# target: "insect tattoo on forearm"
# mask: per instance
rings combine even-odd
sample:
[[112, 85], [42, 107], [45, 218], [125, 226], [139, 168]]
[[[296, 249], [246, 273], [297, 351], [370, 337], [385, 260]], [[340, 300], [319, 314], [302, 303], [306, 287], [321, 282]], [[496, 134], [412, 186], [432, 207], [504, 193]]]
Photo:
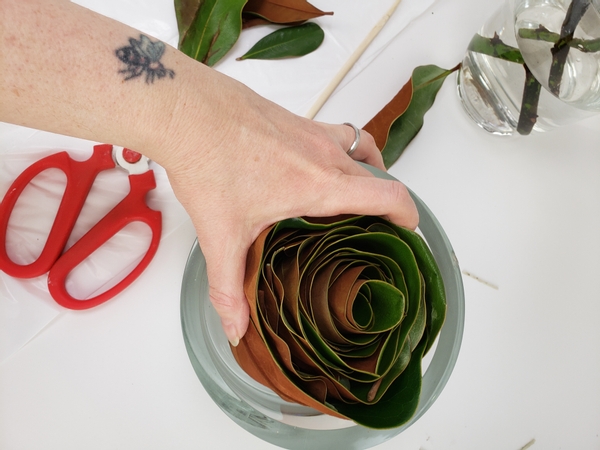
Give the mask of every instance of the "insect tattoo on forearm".
[[140, 35], [139, 40], [132, 38], [129, 39], [129, 46], [118, 48], [115, 52], [116, 57], [126, 65], [125, 69], [119, 70], [120, 74], [124, 75], [124, 81], [139, 77], [145, 73], [145, 82], [148, 84], [154, 83], [155, 79], [159, 79], [167, 77], [174, 78], [175, 74], [173, 70], [165, 68], [160, 61], [165, 49], [165, 44], [160, 41], [152, 42], [146, 35]]

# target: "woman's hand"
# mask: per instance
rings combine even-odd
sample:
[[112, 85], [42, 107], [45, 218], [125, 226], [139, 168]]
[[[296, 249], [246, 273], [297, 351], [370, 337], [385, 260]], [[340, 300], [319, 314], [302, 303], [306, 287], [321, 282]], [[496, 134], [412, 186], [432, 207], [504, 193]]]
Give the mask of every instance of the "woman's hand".
[[[3, 44], [0, 48], [4, 71], [0, 81], [0, 120], [45, 130], [135, 149], [165, 167], [177, 196], [192, 218], [207, 263], [210, 295], [229, 339], [234, 344], [243, 336], [248, 324], [248, 308], [243, 291], [246, 251], [260, 232], [275, 221], [295, 216], [329, 216], [345, 213], [386, 216], [401, 226], [415, 227], [418, 220], [416, 209], [404, 186], [399, 182], [377, 179], [351, 159], [360, 160], [383, 169], [381, 157], [370, 135], [362, 131], [360, 144], [351, 158], [346, 153], [354, 140], [355, 132], [350, 126], [322, 124], [298, 117], [257, 95], [245, 86], [126, 26], [66, 0], [0, 0], [2, 7]], [[156, 61], [146, 66], [140, 64], [137, 47], [152, 46]]]
[[[176, 134], [182, 136], [177, 148], [169, 151], [165, 165], [176, 194], [192, 218], [207, 264], [210, 298], [221, 318], [227, 337], [234, 346], [244, 334], [248, 325], [248, 308], [243, 289], [246, 253], [259, 233], [273, 223], [286, 218], [301, 216], [325, 217], [345, 213], [386, 216], [399, 225], [414, 229], [419, 221], [416, 208], [405, 187], [400, 182], [378, 179], [353, 160], [358, 160], [384, 170], [381, 154], [368, 132], [361, 131], [360, 143], [351, 158], [346, 153], [356, 137], [353, 128], [346, 125], [330, 125], [301, 118], [258, 96], [239, 83], [219, 75], [221, 87], [211, 109], [210, 131], [198, 132], [203, 126], [183, 125], [187, 120], [175, 124]], [[190, 117], [194, 116], [193, 102], [186, 99], [186, 107]]]

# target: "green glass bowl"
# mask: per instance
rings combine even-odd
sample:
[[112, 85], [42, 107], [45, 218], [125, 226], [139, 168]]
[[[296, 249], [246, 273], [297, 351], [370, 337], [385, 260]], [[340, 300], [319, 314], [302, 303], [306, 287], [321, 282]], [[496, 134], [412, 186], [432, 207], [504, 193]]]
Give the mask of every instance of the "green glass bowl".
[[[444, 280], [447, 298], [447, 314], [445, 322], [437, 341], [423, 361], [424, 374], [420, 401], [416, 413], [409, 422], [397, 428], [382, 430], [369, 429], [344, 420], [325, 415], [307, 407], [287, 402], [249, 377], [237, 364], [231, 353], [228, 342], [221, 328], [219, 318], [209, 300], [205, 260], [196, 241], [191, 250], [183, 276], [181, 300], [181, 314], [184, 339], [191, 362], [199, 379], [208, 393], [219, 407], [237, 424], [263, 440], [286, 449], [329, 450], [333, 448], [343, 448], [349, 450], [361, 450], [373, 447], [397, 435], [417, 421], [433, 404], [448, 381], [458, 356], [464, 328], [464, 294], [461, 275], [457, 260], [446, 235], [433, 214], [417, 196], [411, 192], [420, 214], [419, 231], [428, 243], [439, 266]], [[394, 179], [389, 174], [369, 168], [376, 176]]]

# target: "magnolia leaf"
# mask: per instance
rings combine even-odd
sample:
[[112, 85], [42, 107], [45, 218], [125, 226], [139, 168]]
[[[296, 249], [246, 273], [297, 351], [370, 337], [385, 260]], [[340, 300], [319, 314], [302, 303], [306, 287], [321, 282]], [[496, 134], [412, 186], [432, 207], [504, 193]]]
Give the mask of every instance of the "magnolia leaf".
[[[404, 241], [413, 249], [417, 263], [421, 269], [421, 274], [424, 279], [424, 284], [427, 288], [424, 295], [426, 304], [427, 315], [426, 322], [426, 329], [430, 336], [437, 336], [440, 331], [445, 320], [446, 310], [445, 289], [436, 262], [425, 241], [417, 235], [402, 228], [397, 228], [396, 231], [400, 239]], [[425, 351], [427, 354], [433, 343], [433, 339], [429, 338]]]
[[[242, 13], [242, 29], [246, 29], [257, 26], [264, 25], [268, 25], [272, 23], [263, 18], [254, 16], [252, 15]], [[292, 24], [295, 25], [297, 24]]]
[[401, 90], [364, 128], [366, 130], [377, 136], [376, 141], [381, 150], [386, 168], [390, 167], [400, 156], [406, 147], [418, 133], [423, 126], [424, 116], [433, 104], [437, 94], [447, 76], [458, 69], [460, 65], [448, 70], [440, 68], [434, 65], [427, 65], [415, 68], [410, 79]]
[[[238, 39], [242, 26], [241, 12], [247, 0], [201, 0], [189, 25], [180, 38], [179, 49], [187, 55], [209, 66], [213, 66], [228, 52]], [[178, 18], [180, 30], [190, 19], [182, 17], [184, 11], [188, 13], [193, 10], [193, 5], [186, 5], [180, 4]]]
[[[251, 14], [245, 14], [243, 11], [242, 16], [242, 29], [246, 29], [262, 25], [269, 25], [273, 24], [273, 22], [258, 16]], [[300, 25], [306, 21], [299, 21], [297, 22], [291, 22], [284, 24], [287, 26], [293, 26]]]
[[281, 221], [261, 233], [248, 252], [244, 290], [249, 303], [251, 320], [247, 333], [232, 351], [238, 363], [252, 378], [270, 388], [285, 400], [305, 405], [327, 414], [352, 420], [364, 426], [377, 429], [397, 427], [409, 421], [418, 406], [422, 383], [421, 360], [438, 335], [445, 316], [446, 301], [441, 274], [427, 245], [416, 232], [401, 228], [381, 218], [364, 216], [346, 216], [316, 220], [299, 218]]
[[386, 396], [379, 401], [376, 408], [370, 405], [354, 404], [335, 402], [331, 404], [338, 409], [340, 413], [352, 417], [356, 422], [365, 426], [369, 423], [377, 422], [382, 429], [399, 427], [396, 417], [405, 417], [404, 424], [412, 417], [418, 406], [422, 383], [421, 359], [426, 342], [421, 342], [415, 350], [408, 366], [396, 380], [391, 389], [386, 392]]
[[193, 21], [200, 6], [202, 0], [174, 0], [175, 11], [179, 34], [179, 45], [180, 45]]
[[287, 24], [300, 23], [310, 19], [326, 15], [332, 15], [334, 12], [324, 12], [310, 4], [305, 0], [248, 0], [243, 12], [249, 14], [259, 16], [265, 19], [269, 22], [280, 24]]
[[388, 139], [390, 128], [394, 121], [406, 111], [411, 101], [413, 93], [413, 86], [411, 82], [407, 82], [401, 89], [395, 97], [362, 128], [371, 134], [374, 138], [378, 148], [383, 149]]
[[314, 51], [320, 46], [324, 39], [324, 32], [317, 24], [311, 22], [293, 27], [288, 27], [277, 30], [261, 39], [245, 54], [237, 59], [239, 60], [250, 59], [278, 59], [282, 58], [303, 56]]

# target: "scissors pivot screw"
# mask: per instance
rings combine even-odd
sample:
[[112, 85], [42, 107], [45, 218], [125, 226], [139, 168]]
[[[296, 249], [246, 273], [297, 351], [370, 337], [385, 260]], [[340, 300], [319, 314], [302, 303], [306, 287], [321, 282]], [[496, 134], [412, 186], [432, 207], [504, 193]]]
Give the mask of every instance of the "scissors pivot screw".
[[135, 164], [141, 160], [142, 156], [141, 154], [133, 150], [124, 147], [123, 152], [123, 159], [127, 162], [131, 164]]

